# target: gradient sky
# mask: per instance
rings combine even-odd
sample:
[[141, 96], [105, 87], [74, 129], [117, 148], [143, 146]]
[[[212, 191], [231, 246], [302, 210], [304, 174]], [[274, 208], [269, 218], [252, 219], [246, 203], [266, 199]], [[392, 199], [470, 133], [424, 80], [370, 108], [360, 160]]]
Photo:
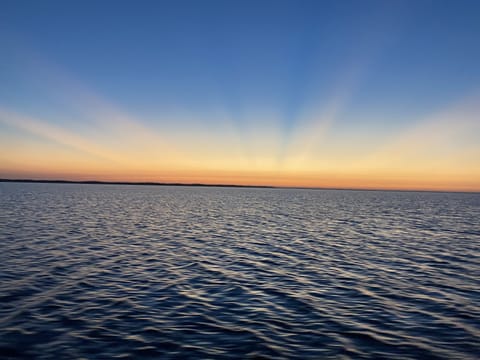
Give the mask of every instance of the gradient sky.
[[297, 186], [480, 191], [480, 1], [245, 1], [46, 1], [3, 0], [0, 4], [0, 178], [14, 178], [222, 183]]

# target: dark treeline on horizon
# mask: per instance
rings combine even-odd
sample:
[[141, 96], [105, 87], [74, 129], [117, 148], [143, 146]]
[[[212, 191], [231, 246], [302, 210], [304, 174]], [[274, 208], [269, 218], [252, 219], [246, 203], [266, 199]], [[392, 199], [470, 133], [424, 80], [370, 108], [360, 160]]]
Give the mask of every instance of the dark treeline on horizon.
[[139, 182], [117, 181], [108, 181], [86, 180], [58, 180], [36, 179], [1, 179], [0, 177], [0, 182], [9, 182], [32, 183], [47, 183], [70, 184], [88, 184], [111, 185], [144, 185], [167, 186], [187, 186], [210, 187], [228, 187], [251, 188], [277, 188], [279, 187], [264, 185], [249, 185], [227, 184], [214, 184], [192, 183], [175, 183], [153, 182]]
[[479, 194], [479, 192], [471, 191], [456, 191], [436, 190], [414, 189], [384, 189], [380, 188], [376, 189], [372, 188], [352, 188], [330, 187], [298, 187], [262, 185], [251, 185], [229, 184], [215, 184], [193, 183], [175, 183], [153, 182], [139, 182], [117, 181], [80, 180], [59, 180], [37, 179], [16, 179], [0, 178], [0, 182], [17, 183], [41, 183], [64, 184], [118, 185], [139, 185], [162, 186], [175, 186], [198, 187], [212, 187], [235, 188], [253, 188], [276, 189], [294, 189], [317, 190], [337, 190], [360, 191], [377, 191], [400, 192], [421, 192], [444, 193], [456, 193]]

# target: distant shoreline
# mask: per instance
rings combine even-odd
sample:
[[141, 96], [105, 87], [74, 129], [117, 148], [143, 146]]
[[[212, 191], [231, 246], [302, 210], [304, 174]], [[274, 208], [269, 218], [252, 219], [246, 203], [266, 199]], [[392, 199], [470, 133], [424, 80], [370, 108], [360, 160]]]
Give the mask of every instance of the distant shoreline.
[[174, 183], [152, 182], [141, 182], [107, 181], [85, 180], [86, 181], [78, 180], [80, 181], [72, 180], [48, 180], [42, 179], [38, 180], [34, 179], [0, 179], [0, 182], [9, 182], [32, 183], [43, 183], [66, 184], [85, 184], [108, 185], [140, 185], [163, 186], [185, 186], [208, 187], [224, 187], [247, 188], [278, 188], [274, 186], [251, 185], [219, 184], [188, 183]]
[[41, 183], [64, 184], [106, 185], [136, 185], [159, 186], [173, 186], [196, 187], [210, 187], [233, 188], [248, 188], [271, 189], [292, 189], [315, 190], [336, 190], [359, 191], [376, 191], [399, 192], [419, 192], [442, 193], [455, 193], [478, 194], [480, 193], [480, 191], [471, 191], [439, 190], [409, 189], [390, 189], [352, 188], [317, 187], [274, 186], [264, 185], [250, 185], [228, 184], [214, 184], [192, 183], [175, 183], [153, 182], [139, 182], [117, 181], [78, 180], [62, 180], [32, 179], [12, 179], [0, 178], [0, 183]]

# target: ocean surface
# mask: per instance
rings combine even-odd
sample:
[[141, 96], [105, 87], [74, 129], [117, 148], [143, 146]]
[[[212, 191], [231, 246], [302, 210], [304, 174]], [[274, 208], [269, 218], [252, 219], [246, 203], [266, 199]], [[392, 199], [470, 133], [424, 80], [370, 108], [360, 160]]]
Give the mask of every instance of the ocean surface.
[[100, 185], [0, 183], [0, 358], [71, 359], [77, 358], [244, 359], [476, 359], [480, 354], [480, 194], [362, 191]]

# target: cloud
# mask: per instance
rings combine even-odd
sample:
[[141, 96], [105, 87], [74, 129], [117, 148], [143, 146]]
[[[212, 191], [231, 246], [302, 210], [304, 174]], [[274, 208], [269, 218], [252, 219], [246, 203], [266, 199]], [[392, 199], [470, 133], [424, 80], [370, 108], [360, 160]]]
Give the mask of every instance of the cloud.
[[60, 127], [53, 125], [41, 120], [23, 115], [1, 108], [0, 109], [0, 122], [14, 128], [19, 129], [69, 147], [90, 155], [106, 160], [112, 161], [116, 161], [116, 155], [112, 152], [85, 138]]
[[357, 164], [358, 168], [371, 170], [380, 169], [394, 172], [411, 171], [416, 171], [421, 173], [442, 171], [446, 173], [457, 172], [472, 173], [480, 173], [480, 166], [478, 162], [475, 168], [468, 166], [470, 157], [478, 153], [480, 149], [480, 98], [477, 94], [466, 98], [462, 101], [417, 122], [409, 128], [398, 134], [393, 135], [385, 140], [382, 146], [378, 148]]

